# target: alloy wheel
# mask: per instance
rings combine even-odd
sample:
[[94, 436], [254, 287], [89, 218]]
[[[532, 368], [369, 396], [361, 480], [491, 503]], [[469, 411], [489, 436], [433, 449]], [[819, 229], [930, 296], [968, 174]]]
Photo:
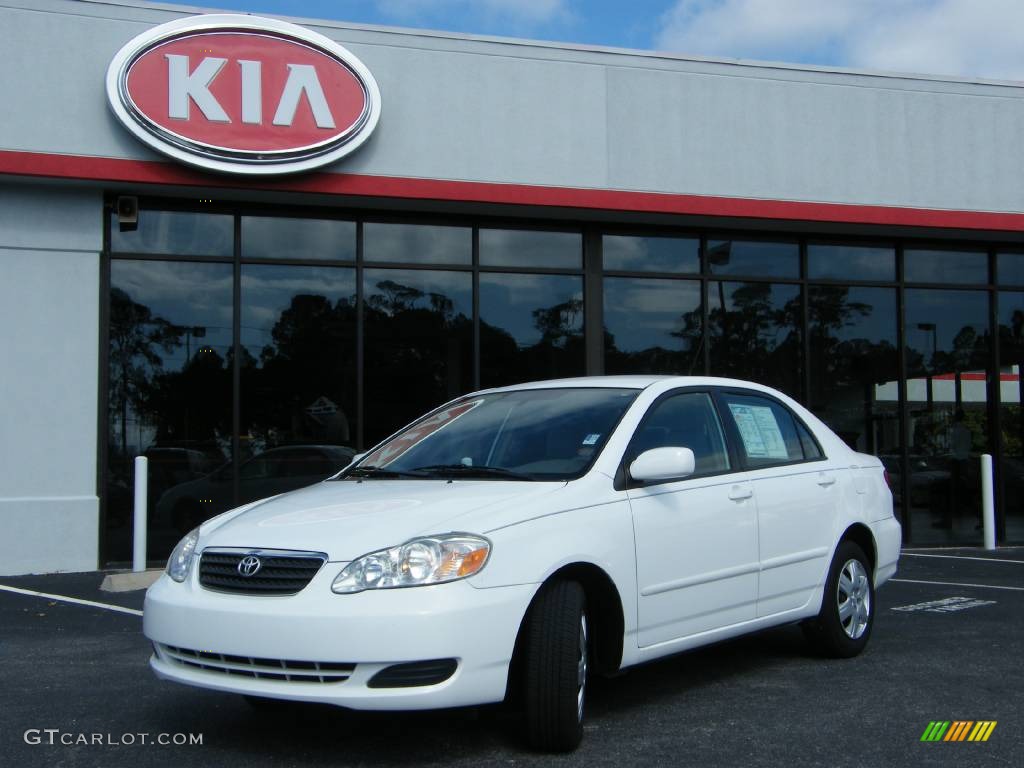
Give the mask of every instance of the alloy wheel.
[[871, 593], [869, 579], [864, 565], [858, 559], [850, 559], [844, 565], [840, 573], [837, 586], [837, 601], [839, 620], [845, 634], [852, 639], [859, 639], [867, 629], [871, 614]]
[[577, 669], [578, 675], [577, 708], [577, 716], [579, 721], [582, 721], [587, 673], [587, 659], [588, 635], [586, 615], [580, 615], [579, 640]]

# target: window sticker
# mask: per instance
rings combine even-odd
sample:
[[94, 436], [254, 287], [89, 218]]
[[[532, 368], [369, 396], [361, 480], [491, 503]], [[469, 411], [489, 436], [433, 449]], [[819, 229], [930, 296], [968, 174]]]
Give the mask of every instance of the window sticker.
[[594, 433], [587, 435], [582, 442], [582, 445], [587, 446], [591, 446], [596, 444], [600, 438], [600, 434]]
[[458, 403], [429, 417], [372, 453], [359, 463], [363, 466], [373, 466], [386, 467], [412, 448], [433, 434], [439, 431], [483, 402], [483, 398], [472, 401]]
[[788, 452], [775, 416], [771, 408], [766, 406], [752, 406], [730, 403], [729, 407], [738, 428], [747, 456], [753, 458], [789, 459]]

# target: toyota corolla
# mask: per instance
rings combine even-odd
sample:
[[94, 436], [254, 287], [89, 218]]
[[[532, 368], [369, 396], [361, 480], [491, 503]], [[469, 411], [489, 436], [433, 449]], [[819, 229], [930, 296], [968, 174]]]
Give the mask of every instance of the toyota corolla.
[[758, 384], [718, 378], [604, 377], [540, 382], [478, 392], [448, 403], [382, 442], [328, 481], [227, 511], [183, 538], [145, 599], [144, 626], [155, 648], [150, 664], [161, 679], [246, 695], [253, 703], [278, 699], [328, 703], [357, 709], [402, 710], [474, 705], [514, 699], [520, 707], [528, 741], [540, 750], [572, 750], [581, 738], [588, 678], [770, 626], [800, 621], [810, 644], [823, 654], [848, 658], [861, 652], [871, 636], [875, 589], [896, 571], [901, 534], [880, 460], [853, 451], [814, 415], [783, 394]]

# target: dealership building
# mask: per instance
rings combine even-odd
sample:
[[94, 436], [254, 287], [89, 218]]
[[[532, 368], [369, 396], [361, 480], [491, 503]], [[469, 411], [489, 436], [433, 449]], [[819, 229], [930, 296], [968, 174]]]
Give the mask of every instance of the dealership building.
[[317, 481], [422, 412], [463, 392], [532, 379], [626, 373], [707, 374], [750, 379], [778, 388], [805, 404], [852, 446], [883, 458], [908, 546], [980, 544], [980, 454], [994, 455], [998, 541], [1024, 543], [1024, 438], [1020, 372], [1024, 351], [1024, 84], [694, 58], [685, 56], [303, 20], [276, 20], [117, 0], [0, 0], [0, 104], [0, 574], [96, 569], [131, 559], [132, 457], [149, 457], [150, 559], [158, 561], [189, 526], [235, 504]]

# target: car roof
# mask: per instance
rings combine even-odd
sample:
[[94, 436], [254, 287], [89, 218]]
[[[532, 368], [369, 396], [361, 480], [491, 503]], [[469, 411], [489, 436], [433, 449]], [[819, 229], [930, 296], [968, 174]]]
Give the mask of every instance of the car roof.
[[277, 446], [267, 449], [256, 455], [263, 455], [275, 452], [280, 452], [290, 450], [311, 450], [335, 452], [343, 452], [353, 450], [345, 446], [341, 446], [328, 444], [289, 444], [291, 445]]
[[618, 375], [616, 376], [594, 376], [536, 381], [483, 390], [474, 394], [518, 391], [530, 389], [571, 388], [611, 388], [642, 389], [661, 384], [665, 389], [682, 386], [714, 386], [739, 387], [775, 393], [775, 390], [755, 382], [721, 377], [695, 376], [645, 375]]

